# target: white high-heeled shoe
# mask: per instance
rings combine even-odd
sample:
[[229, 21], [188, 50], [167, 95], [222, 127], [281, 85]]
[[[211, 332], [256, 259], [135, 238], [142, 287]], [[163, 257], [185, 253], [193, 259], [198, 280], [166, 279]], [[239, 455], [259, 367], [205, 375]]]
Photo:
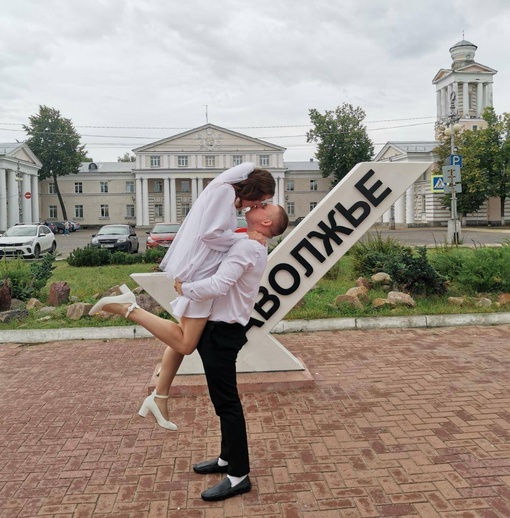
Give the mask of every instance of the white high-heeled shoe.
[[130, 304], [124, 316], [128, 318], [129, 314], [135, 309], [141, 307], [137, 304], [135, 295], [125, 284], [120, 287], [121, 295], [104, 297], [97, 302], [88, 313], [90, 315], [94, 315], [100, 311], [101, 311], [104, 306], [115, 303], [118, 304]]
[[154, 399], [155, 398], [168, 399], [169, 396], [157, 395], [155, 389], [152, 394], [147, 397], [144, 401], [138, 413], [141, 417], [146, 417], [149, 411], [154, 416], [159, 426], [166, 429], [171, 430], [177, 430], [177, 426], [170, 421], [165, 420], [163, 416]]

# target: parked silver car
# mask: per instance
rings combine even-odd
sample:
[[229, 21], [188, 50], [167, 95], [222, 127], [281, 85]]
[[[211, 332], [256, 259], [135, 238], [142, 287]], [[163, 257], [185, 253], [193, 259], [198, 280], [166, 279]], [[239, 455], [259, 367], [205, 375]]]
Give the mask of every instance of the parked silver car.
[[7, 256], [14, 256], [19, 255], [28, 258], [39, 258], [41, 254], [46, 252], [53, 253], [57, 247], [55, 236], [48, 226], [40, 224], [21, 224], [8, 228], [0, 237], [0, 257]]
[[97, 234], [93, 234], [90, 245], [93, 247], [104, 248], [113, 251], [121, 251], [129, 253], [137, 253], [139, 250], [139, 241], [135, 231], [131, 226], [123, 224], [111, 224], [102, 226]]

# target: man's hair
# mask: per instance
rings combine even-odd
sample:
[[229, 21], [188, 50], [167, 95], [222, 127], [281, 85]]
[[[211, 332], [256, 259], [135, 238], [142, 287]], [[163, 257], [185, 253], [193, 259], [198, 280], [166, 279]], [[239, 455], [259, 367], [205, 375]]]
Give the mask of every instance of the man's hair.
[[279, 205], [274, 205], [278, 210], [275, 215], [272, 219], [272, 224], [270, 228], [271, 237], [275, 237], [281, 235], [287, 228], [289, 223], [289, 219], [287, 214], [283, 207]]
[[274, 196], [276, 184], [274, 178], [270, 172], [266, 170], [258, 168], [255, 168], [248, 176], [246, 180], [232, 184], [236, 194], [236, 196], [244, 200], [253, 201], [260, 200], [266, 196]]

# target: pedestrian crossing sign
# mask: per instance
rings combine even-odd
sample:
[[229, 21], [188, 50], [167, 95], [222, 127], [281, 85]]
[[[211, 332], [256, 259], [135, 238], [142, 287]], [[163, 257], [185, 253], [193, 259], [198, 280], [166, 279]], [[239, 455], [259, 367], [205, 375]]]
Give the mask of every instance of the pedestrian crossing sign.
[[444, 179], [442, 174], [440, 175], [432, 175], [431, 178], [431, 192], [434, 193], [444, 193], [445, 189]]

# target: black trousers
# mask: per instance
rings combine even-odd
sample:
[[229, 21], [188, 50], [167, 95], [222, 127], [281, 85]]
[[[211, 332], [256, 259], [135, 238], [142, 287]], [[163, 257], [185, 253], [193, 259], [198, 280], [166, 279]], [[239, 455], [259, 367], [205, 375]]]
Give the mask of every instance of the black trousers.
[[237, 388], [236, 363], [238, 353], [247, 340], [244, 327], [240, 324], [232, 324], [208, 321], [197, 348], [202, 360], [211, 400], [214, 406], [216, 414], [220, 419], [221, 435], [221, 452], [219, 456], [228, 463], [228, 475], [240, 477], [250, 472], [246, 427], [243, 411]]

